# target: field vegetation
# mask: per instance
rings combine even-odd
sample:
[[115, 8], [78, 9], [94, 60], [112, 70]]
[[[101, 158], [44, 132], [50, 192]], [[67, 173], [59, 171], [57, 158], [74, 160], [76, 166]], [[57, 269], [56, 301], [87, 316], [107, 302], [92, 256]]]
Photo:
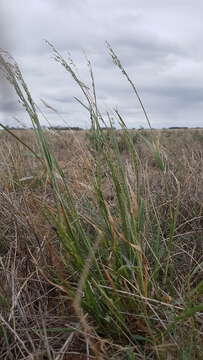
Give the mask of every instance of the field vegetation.
[[[173, 359], [203, 359], [203, 147], [203, 129], [191, 129], [152, 130], [148, 117], [138, 93], [113, 50], [109, 47], [110, 55], [129, 83], [142, 107], [150, 130], [128, 130], [120, 113], [115, 111], [115, 117], [119, 122], [121, 130], [115, 130], [111, 117], [106, 125], [98, 108], [93, 73], [89, 63], [92, 90], [81, 82], [68, 62], [52, 47], [55, 58], [73, 78], [80, 87], [85, 99], [78, 106], [86, 107], [91, 123], [91, 129], [87, 131], [67, 131], [47, 130], [41, 127], [35, 103], [16, 63], [5, 52], [0, 55], [1, 69], [12, 84], [33, 125], [33, 130], [11, 130], [4, 128], [0, 133], [0, 334], [0, 359], [78, 360], [87, 359], [126, 359], [130, 360]], [[108, 130], [102, 130], [102, 126], [108, 126]]]

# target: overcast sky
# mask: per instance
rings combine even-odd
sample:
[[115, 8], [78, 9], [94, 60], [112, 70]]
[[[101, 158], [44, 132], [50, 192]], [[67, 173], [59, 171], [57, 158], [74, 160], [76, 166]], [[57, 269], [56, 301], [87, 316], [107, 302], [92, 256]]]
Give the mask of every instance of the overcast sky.
[[[113, 113], [113, 109], [118, 108], [129, 127], [147, 127], [142, 111], [132, 90], [120, 71], [113, 63], [105, 46], [105, 40], [111, 44], [131, 78], [135, 83], [151, 120], [152, 127], [189, 126], [194, 127], [203, 125], [203, 24], [202, 16], [203, 12], [203, 0], [161, 0], [157, 1], [143, 0], [9, 0], [0, 0], [0, 47], [10, 52], [18, 63], [35, 100], [51, 124], [87, 127], [90, 125], [88, 114], [74, 99], [74, 95], [82, 99], [82, 94], [69, 75], [61, 66], [53, 60], [52, 51], [45, 43], [45, 39], [51, 42], [66, 59], [69, 52], [76, 65], [82, 80], [90, 83], [88, 76], [87, 62], [84, 55], [84, 50], [92, 63], [95, 76], [98, 100], [101, 110], [104, 114], [108, 111]], [[28, 124], [23, 111], [18, 104], [17, 99], [1, 79], [0, 90], [0, 120], [5, 124], [16, 124], [14, 117]], [[40, 98], [56, 109], [60, 115], [55, 114], [44, 106]], [[43, 124], [47, 124], [43, 118]]]

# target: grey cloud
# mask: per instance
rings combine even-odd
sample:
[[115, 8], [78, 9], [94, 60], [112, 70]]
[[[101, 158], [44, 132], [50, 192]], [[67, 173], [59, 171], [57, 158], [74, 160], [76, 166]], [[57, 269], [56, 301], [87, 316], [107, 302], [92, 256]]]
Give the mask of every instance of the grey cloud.
[[203, 84], [202, 87], [195, 87], [197, 88], [187, 86], [181, 87], [178, 84], [177, 86], [165, 88], [163, 86], [162, 88], [150, 89], [149, 93], [154, 92], [152, 93], [156, 94], [161, 97], [166, 97], [176, 99], [179, 104], [179, 106], [183, 104], [185, 104], [185, 106], [190, 106], [190, 103], [195, 103], [203, 101]]
[[[203, 51], [200, 46], [203, 28], [201, 16], [203, 8], [203, 4], [200, 0], [196, 0], [196, 6], [188, 0], [164, 2], [160, 0], [152, 2], [147, 1], [117, 0], [97, 2], [92, 0], [79, 1], [32, 0], [28, 2], [24, 0], [9, 2], [2, 0], [1, 5], [5, 20], [0, 24], [0, 29], [5, 35], [1, 45], [11, 51], [22, 69], [23, 74], [36, 102], [43, 110], [52, 123], [62, 121], [53, 114], [41, 104], [39, 99], [42, 98], [59, 111], [72, 125], [87, 126], [88, 115], [73, 98], [82, 96], [78, 87], [61, 66], [53, 61], [51, 51], [43, 39], [49, 40], [66, 58], [70, 52], [79, 70], [83, 82], [91, 83], [82, 49], [86, 51], [87, 55], [92, 61], [99, 103], [103, 112], [116, 107], [120, 108], [129, 126], [134, 126], [135, 123], [144, 125], [145, 121], [142, 112], [129, 84], [118, 69], [113, 64], [105, 47], [105, 40], [109, 41], [117, 53], [130, 76], [135, 83], [151, 116], [154, 128], [165, 125], [171, 126], [175, 123], [190, 122], [190, 116], [198, 125], [203, 109], [202, 97], [203, 93]], [[4, 96], [0, 112], [8, 114], [10, 107], [11, 116], [15, 111], [15, 96], [10, 101]]]
[[49, 95], [49, 99], [56, 102], [60, 103], [64, 103], [66, 104], [71, 103], [71, 104], [73, 103], [73, 99], [72, 99], [67, 96], [65, 96], [61, 95], [61, 96], [58, 94], [50, 96]]
[[1, 112], [9, 114], [16, 113], [22, 110], [22, 108], [18, 103], [13, 100], [9, 100], [3, 99], [4, 101], [2, 102], [0, 98], [0, 110]]

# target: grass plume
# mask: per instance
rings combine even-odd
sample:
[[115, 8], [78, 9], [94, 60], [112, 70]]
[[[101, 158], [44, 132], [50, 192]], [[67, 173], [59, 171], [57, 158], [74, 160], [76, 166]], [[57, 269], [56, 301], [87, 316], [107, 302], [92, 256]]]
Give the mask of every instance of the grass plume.
[[120, 122], [121, 130], [114, 130], [110, 117], [107, 130], [101, 128], [106, 123], [98, 107], [94, 76], [90, 61], [89, 65], [91, 88], [85, 85], [78, 77], [71, 62], [63, 58], [53, 46], [49, 44], [57, 61], [79, 86], [86, 102], [76, 99], [87, 111], [91, 126], [89, 131], [77, 132], [50, 132], [43, 129], [40, 124], [37, 108], [17, 63], [5, 51], [0, 54], [0, 68], [13, 86], [33, 125], [33, 130], [12, 131], [2, 127], [0, 153], [2, 167], [0, 171], [1, 183], [0, 268], [0, 299], [2, 310], [0, 318], [0, 358], [11, 359], [33, 358], [62, 359], [92, 359], [201, 359], [203, 355], [202, 342], [202, 260], [201, 249], [203, 209], [202, 204], [202, 144], [201, 131], [152, 131], [147, 112], [135, 86], [112, 48], [108, 44], [108, 51], [130, 84], [145, 114], [149, 130], [135, 131], [127, 129], [125, 122], [119, 111], [115, 110], [115, 118]]

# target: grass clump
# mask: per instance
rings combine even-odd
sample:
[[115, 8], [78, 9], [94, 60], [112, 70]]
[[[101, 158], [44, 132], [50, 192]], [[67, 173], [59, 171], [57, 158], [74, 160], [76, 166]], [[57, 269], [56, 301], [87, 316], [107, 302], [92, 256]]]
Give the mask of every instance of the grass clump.
[[[76, 99], [87, 110], [91, 123], [91, 129], [86, 135], [66, 132], [60, 135], [45, 131], [41, 126], [36, 106], [17, 64], [5, 52], [0, 55], [1, 68], [13, 86], [33, 125], [30, 137], [10, 131], [1, 150], [3, 169], [8, 175], [6, 181], [1, 172], [3, 188], [1, 192], [2, 234], [9, 239], [9, 246], [1, 254], [0, 280], [3, 290], [0, 298], [4, 309], [0, 318], [1, 344], [1, 357], [18, 359], [36, 356], [51, 359], [81, 358], [110, 359], [202, 359], [202, 257], [199, 250], [202, 234], [202, 179], [199, 175], [200, 150], [192, 146], [186, 155], [189, 140], [184, 140], [182, 148], [176, 154], [172, 152], [171, 138], [151, 129], [149, 118], [136, 88], [109, 44], [108, 49], [113, 60], [129, 82], [143, 110], [151, 130], [135, 132], [128, 130], [120, 113], [114, 112], [122, 130], [115, 130], [110, 119], [107, 130], [102, 129], [106, 124], [98, 108], [94, 78], [91, 65], [88, 61], [92, 88], [87, 87], [78, 77], [71, 64], [64, 59], [51, 44], [55, 59], [69, 73], [80, 88], [85, 100]], [[27, 156], [28, 151], [33, 157]]]

